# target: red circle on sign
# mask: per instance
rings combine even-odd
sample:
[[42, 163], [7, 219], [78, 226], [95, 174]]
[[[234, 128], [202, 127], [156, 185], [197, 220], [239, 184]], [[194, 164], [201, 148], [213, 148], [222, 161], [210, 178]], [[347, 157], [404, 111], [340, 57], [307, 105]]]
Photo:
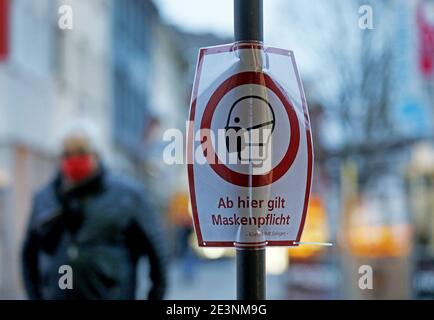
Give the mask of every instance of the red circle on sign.
[[201, 141], [204, 138], [203, 133], [211, 128], [211, 124], [213, 116], [218, 104], [225, 94], [234, 88], [241, 85], [252, 84], [262, 85], [274, 92], [283, 105], [287, 114], [290, 125], [290, 142], [287, 150], [283, 158], [278, 165], [268, 172], [260, 175], [250, 175], [237, 172], [230, 169], [221, 162], [212, 146], [212, 142], [207, 147], [202, 143], [203, 152], [210, 152], [205, 158], [214, 160], [210, 165], [213, 170], [223, 179], [235, 185], [246, 187], [259, 187], [271, 184], [279, 179], [286, 173], [293, 163], [296, 157], [298, 151], [300, 140], [300, 130], [297, 115], [293, 107], [289, 102], [289, 100], [281, 89], [268, 75], [261, 72], [254, 72], [250, 71], [236, 74], [225, 80], [216, 90], [212, 95], [207, 104], [201, 122]]

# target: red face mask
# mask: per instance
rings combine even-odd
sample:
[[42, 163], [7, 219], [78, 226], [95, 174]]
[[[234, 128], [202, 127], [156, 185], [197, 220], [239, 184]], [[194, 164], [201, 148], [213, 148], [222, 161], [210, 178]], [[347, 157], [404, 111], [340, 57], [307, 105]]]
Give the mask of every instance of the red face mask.
[[62, 159], [61, 164], [61, 170], [65, 178], [74, 183], [77, 183], [89, 177], [92, 173], [94, 169], [93, 160], [91, 155], [85, 154], [87, 155], [71, 155], [66, 157]]

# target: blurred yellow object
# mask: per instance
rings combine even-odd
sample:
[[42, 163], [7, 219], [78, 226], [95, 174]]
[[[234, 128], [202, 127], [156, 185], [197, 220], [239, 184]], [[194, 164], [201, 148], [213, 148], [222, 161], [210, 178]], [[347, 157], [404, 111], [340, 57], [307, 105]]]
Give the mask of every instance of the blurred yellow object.
[[343, 165], [341, 173], [342, 197], [342, 223], [338, 235], [340, 247], [354, 256], [370, 258], [402, 257], [409, 254], [412, 244], [412, 236], [413, 230], [411, 224], [404, 222], [393, 222], [385, 212], [382, 206], [382, 200], [372, 197], [364, 196], [359, 193], [357, 185], [358, 178], [357, 167], [354, 162], [349, 161]]
[[175, 192], [169, 201], [168, 210], [168, 215], [171, 223], [173, 223], [179, 226], [187, 227], [192, 225], [192, 219], [190, 214], [189, 205], [189, 198], [188, 193], [184, 192]]
[[350, 250], [354, 255], [359, 256], [372, 258], [391, 257], [398, 257], [408, 255], [411, 249], [411, 245], [412, 229], [410, 225], [406, 224], [400, 225], [365, 226], [353, 226], [348, 234], [348, 246]]
[[[301, 240], [301, 242], [326, 242], [329, 238], [326, 213], [322, 199], [317, 195], [312, 195], [309, 203], [305, 226]], [[289, 249], [289, 254], [292, 259], [307, 259], [319, 255], [325, 249], [323, 246], [315, 245], [302, 245]]]

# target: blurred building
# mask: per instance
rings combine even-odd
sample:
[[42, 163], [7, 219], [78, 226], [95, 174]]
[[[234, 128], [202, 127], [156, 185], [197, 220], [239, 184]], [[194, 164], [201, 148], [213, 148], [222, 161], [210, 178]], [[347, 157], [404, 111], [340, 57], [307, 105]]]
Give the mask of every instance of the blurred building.
[[[423, 0], [399, 0], [392, 2], [384, 3], [383, 11], [375, 9], [376, 1], [367, 1], [374, 9], [375, 30], [356, 30], [361, 42], [370, 41], [369, 46], [379, 48], [388, 42], [387, 48], [392, 48], [386, 78], [369, 77], [369, 73], [360, 72], [357, 76], [365, 76], [364, 83], [379, 88], [385, 102], [383, 106], [369, 95], [359, 97], [366, 106], [378, 105], [368, 117], [379, 125], [365, 128], [356, 126], [366, 120], [361, 113], [348, 131], [369, 137], [359, 141], [356, 134], [350, 139], [341, 131], [336, 134], [336, 126], [345, 126], [345, 118], [338, 113], [330, 115], [330, 106], [324, 105], [325, 115], [322, 120], [324, 127], [314, 141], [314, 145], [325, 143], [315, 150], [315, 171], [321, 174], [320, 185], [326, 181], [323, 195], [328, 209], [333, 240], [337, 236], [341, 265], [344, 277], [341, 296], [347, 298], [371, 299], [400, 298], [412, 298], [412, 277], [419, 254], [413, 247], [414, 240], [413, 233], [416, 216], [408, 201], [407, 169], [411, 162], [415, 147], [424, 140], [432, 143], [434, 120], [434, 105], [426, 86], [427, 79], [420, 73], [420, 42], [418, 26], [418, 11]], [[372, 265], [374, 273], [374, 290], [361, 290], [358, 285], [358, 267], [365, 264]], [[357, 109], [358, 101], [350, 101], [342, 106], [352, 113]], [[418, 199], [430, 197], [430, 190], [418, 195]], [[350, 67], [359, 63], [355, 57], [346, 64]], [[315, 109], [310, 103], [311, 120], [315, 120]], [[376, 81], [385, 83], [390, 80], [390, 86], [376, 86]], [[319, 129], [319, 125], [313, 121], [313, 132]], [[417, 177], [413, 182], [420, 186], [422, 179]], [[380, 22], [388, 21], [386, 29]], [[426, 219], [418, 225], [427, 225]], [[424, 213], [418, 215], [426, 217], [426, 207]], [[375, 39], [373, 34], [382, 35]], [[381, 114], [381, 106], [386, 111]], [[366, 52], [375, 58], [374, 53]], [[423, 201], [428, 206], [430, 201]], [[368, 68], [376, 68], [368, 64]]]
[[150, 197], [157, 206], [165, 201], [170, 195], [171, 186], [176, 185], [179, 167], [169, 167], [162, 162], [163, 149], [165, 145], [161, 138], [165, 129], [173, 128], [184, 128], [188, 105], [188, 91], [189, 85], [184, 72], [185, 62], [174, 41], [172, 29], [163, 23], [155, 6], [152, 1], [114, 1], [112, 13], [113, 21], [111, 38], [113, 66], [112, 70], [111, 101], [112, 108], [113, 138], [115, 150], [115, 166], [121, 170], [131, 175], [146, 181], [148, 186], [159, 184], [159, 188], [149, 188]]
[[[89, 121], [99, 134], [99, 145], [105, 161], [114, 168], [140, 179], [148, 186], [149, 196], [163, 215], [172, 194], [187, 191], [185, 165], [168, 166], [162, 162], [163, 149], [168, 144], [160, 139], [166, 129], [175, 128], [185, 131], [185, 121], [188, 115], [189, 101], [198, 47], [224, 42], [210, 35], [193, 35], [179, 31], [163, 23], [153, 2], [149, 0], [116, 1], [112, 0], [39, 0], [0, 0], [0, 17], [8, 17], [2, 21], [0, 40], [0, 155], [0, 297], [11, 298], [23, 297], [20, 275], [20, 249], [30, 210], [32, 194], [52, 177], [57, 169], [56, 164], [58, 137], [65, 125], [72, 120], [81, 119]], [[72, 9], [72, 28], [60, 29], [58, 22], [63, 13], [58, 10], [63, 4]]]
[[55, 27], [51, 1], [43, 0], [38, 2], [22, 0], [10, 1], [7, 13], [9, 22], [8, 53], [0, 64], [0, 146], [0, 169], [2, 173], [0, 198], [0, 294], [10, 298], [17, 297], [19, 281], [19, 255], [20, 245], [30, 205], [32, 191], [52, 172], [52, 164], [50, 154], [50, 143], [48, 137], [53, 136], [53, 116], [56, 98], [55, 67]]
[[60, 133], [65, 124], [75, 118], [87, 120], [94, 126], [99, 140], [98, 145], [105, 160], [109, 162], [112, 160], [112, 143], [111, 134], [112, 130], [111, 87], [112, 82], [111, 75], [112, 62], [111, 57], [111, 13], [113, 9], [113, 1], [103, 0], [88, 1], [84, 0], [57, 0], [57, 7], [67, 4], [72, 9], [74, 21], [73, 28], [62, 30], [56, 26], [55, 31], [56, 39], [54, 48], [56, 65], [56, 107], [53, 115], [55, 130]]
[[[420, 39], [418, 35], [419, 11], [424, 0], [413, 0], [396, 2], [394, 37], [395, 52], [399, 52], [390, 71], [393, 76], [393, 95], [390, 106], [393, 111], [393, 124], [396, 128], [387, 141], [365, 147], [365, 153], [352, 154], [350, 163], [358, 164], [363, 157], [369, 158], [370, 168], [377, 173], [375, 177], [354, 195], [343, 194], [342, 202], [344, 219], [342, 225], [342, 233], [347, 233], [347, 237], [342, 238], [342, 246], [345, 250], [344, 260], [347, 266], [346, 278], [351, 279], [357, 274], [359, 266], [366, 264], [372, 266], [374, 274], [374, 290], [360, 290], [357, 283], [353, 281], [351, 286], [347, 287], [346, 295], [363, 299], [388, 299], [392, 298], [405, 299], [415, 297], [415, 277], [421, 264], [424, 272], [423, 279], [433, 279], [433, 260], [421, 254], [419, 239], [424, 237], [419, 226], [423, 223], [428, 229], [430, 224], [425, 211], [422, 218], [412, 205], [415, 200], [427, 204], [430, 194], [408, 188], [408, 167], [412, 166], [412, 174], [416, 173], [413, 155], [418, 145], [424, 141], [432, 141], [434, 129], [434, 105], [420, 69]], [[347, 162], [342, 165], [342, 178], [345, 179]], [[431, 265], [431, 275], [427, 276], [426, 270], [427, 265]], [[422, 180], [413, 176], [413, 186]], [[340, 188], [348, 190], [348, 184], [343, 183]], [[356, 176], [356, 182], [364, 178]], [[426, 281], [424, 289], [430, 285]], [[413, 198], [417, 192], [417, 200]], [[430, 291], [434, 292], [432, 284]]]
[[0, 215], [0, 292], [7, 297], [18, 297], [20, 284], [19, 278], [20, 264], [19, 259], [20, 247], [30, 209], [33, 192], [50, 178], [56, 170], [57, 138], [65, 124], [75, 118], [87, 118], [101, 131], [101, 148], [109, 152], [108, 134], [110, 122], [107, 96], [109, 76], [108, 42], [109, 4], [106, 0], [88, 1], [73, 1], [74, 24], [73, 29], [61, 30], [58, 26], [58, 7], [73, 2], [44, 0], [36, 2], [29, 0], [9, 1], [8, 15], [9, 19], [9, 53], [0, 65], [0, 110], [1, 116], [0, 133], [1, 208]]
[[158, 22], [158, 14], [153, 4], [149, 1], [113, 1], [113, 8], [111, 13], [113, 20], [111, 36], [113, 68], [112, 72], [113, 80], [111, 89], [112, 93], [113, 119], [113, 136], [118, 151], [117, 156], [126, 158], [119, 161], [121, 162], [140, 163], [143, 149], [142, 147], [145, 129], [152, 117], [150, 101], [152, 85], [154, 78], [154, 67], [152, 59], [152, 52], [155, 42], [154, 31]]

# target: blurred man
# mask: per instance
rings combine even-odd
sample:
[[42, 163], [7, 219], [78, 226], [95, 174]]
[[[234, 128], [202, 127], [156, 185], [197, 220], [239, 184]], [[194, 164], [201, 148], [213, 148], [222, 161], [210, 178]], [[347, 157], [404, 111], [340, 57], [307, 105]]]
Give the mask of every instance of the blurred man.
[[[62, 153], [59, 159], [59, 173], [51, 183], [36, 194], [23, 250], [23, 275], [26, 290], [30, 299], [135, 299], [137, 266], [140, 257], [149, 257], [151, 287], [147, 299], [163, 299], [166, 282], [165, 265], [161, 240], [161, 231], [158, 220], [145, 198], [145, 194], [138, 184], [121, 177], [113, 176], [102, 163], [88, 128], [78, 126], [68, 131], [64, 136], [61, 143]], [[67, 270], [71, 271], [72, 280], [72, 284], [65, 288], [63, 274]]]

